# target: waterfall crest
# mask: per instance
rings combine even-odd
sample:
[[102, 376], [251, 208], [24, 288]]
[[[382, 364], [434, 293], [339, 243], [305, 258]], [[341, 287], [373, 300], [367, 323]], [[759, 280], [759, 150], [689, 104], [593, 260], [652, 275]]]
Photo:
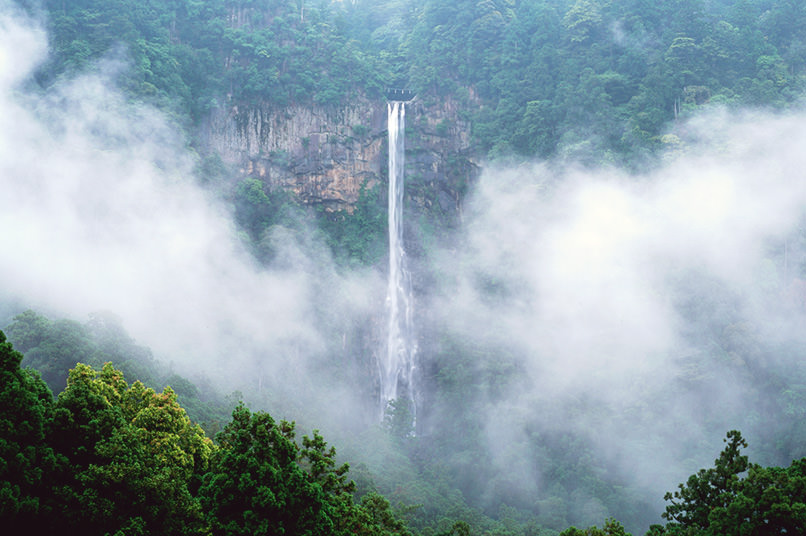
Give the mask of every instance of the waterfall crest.
[[414, 376], [415, 368], [416, 344], [413, 333], [413, 301], [410, 275], [407, 270], [405, 251], [402, 238], [402, 215], [404, 186], [405, 120], [405, 103], [401, 101], [388, 101], [388, 170], [389, 180], [388, 203], [389, 251], [389, 272], [386, 304], [387, 312], [387, 327], [386, 348], [379, 361], [381, 412], [383, 416], [393, 403], [398, 411], [402, 402], [410, 413], [413, 427], [416, 417]]

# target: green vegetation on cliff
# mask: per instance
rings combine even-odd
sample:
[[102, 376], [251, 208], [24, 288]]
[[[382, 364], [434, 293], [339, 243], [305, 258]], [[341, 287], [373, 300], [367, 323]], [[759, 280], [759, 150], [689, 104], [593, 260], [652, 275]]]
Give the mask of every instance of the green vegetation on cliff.
[[360, 95], [381, 99], [384, 86], [408, 86], [426, 100], [459, 97], [481, 155], [632, 161], [661, 144], [659, 136], [676, 117], [706, 103], [780, 107], [799, 101], [804, 88], [806, 8], [795, 2], [677, 0], [650, 5], [640, 1], [612, 2], [597, 0], [426, 0], [356, 0], [352, 2], [317, 2], [266, 0], [181, 0], [148, 2], [85, 0], [47, 3], [54, 54], [39, 76], [44, 82], [110, 54], [129, 60], [121, 82], [138, 98], [156, 99], [198, 122], [216, 105], [261, 102], [281, 107], [294, 103], [338, 104]]

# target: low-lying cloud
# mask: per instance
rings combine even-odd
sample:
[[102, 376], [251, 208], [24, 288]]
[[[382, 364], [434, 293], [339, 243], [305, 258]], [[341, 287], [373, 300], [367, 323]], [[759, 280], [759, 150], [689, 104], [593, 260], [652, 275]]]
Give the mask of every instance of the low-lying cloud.
[[292, 240], [279, 228], [266, 235], [283, 262], [272, 268], [259, 268], [238, 237], [227, 206], [199, 186], [194, 178], [195, 155], [179, 130], [151, 106], [130, 102], [115, 86], [115, 76], [127, 67], [122, 59], [110, 57], [93, 66], [87, 73], [64, 79], [44, 91], [32, 85], [30, 75], [46, 57], [46, 35], [39, 25], [3, 4], [0, 16], [0, 233], [0, 295], [45, 312], [84, 319], [93, 311], [112, 310], [140, 343], [151, 347], [160, 358], [172, 360], [179, 371], [212, 375], [229, 387], [285, 384], [292, 392], [309, 371], [310, 357], [323, 354], [335, 335], [351, 328], [349, 319], [375, 306], [369, 293], [375, 278], [338, 275], [325, 249], [309, 240]]
[[677, 134], [666, 137], [676, 148], [656, 170], [636, 175], [618, 169], [554, 168], [549, 163], [513, 169], [487, 169], [469, 200], [462, 246], [442, 259], [454, 280], [433, 303], [448, 329], [489, 352], [494, 360], [498, 349], [506, 349], [523, 372], [519, 382], [491, 405], [486, 419], [492, 453], [504, 473], [515, 467], [516, 482], [537, 494], [541, 468], [529, 472], [529, 430], [568, 430], [590, 439], [603, 456], [621, 464], [630, 481], [646, 486], [657, 499], [697, 468], [710, 465], [728, 428], [743, 428], [760, 449], [771, 448], [758, 436], [754, 372], [775, 366], [779, 372], [798, 363], [791, 357], [771, 357], [777, 345], [800, 343], [805, 304], [800, 286], [804, 257], [802, 228], [806, 195], [806, 113], [734, 113], [717, 108], [674, 127]]

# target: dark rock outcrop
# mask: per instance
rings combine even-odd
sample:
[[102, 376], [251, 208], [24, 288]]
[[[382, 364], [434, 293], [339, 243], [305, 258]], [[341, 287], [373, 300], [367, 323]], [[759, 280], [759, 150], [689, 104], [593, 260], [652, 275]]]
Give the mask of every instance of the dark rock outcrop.
[[[217, 152], [225, 162], [236, 167], [242, 175], [261, 179], [269, 189], [281, 188], [294, 192], [303, 203], [323, 205], [327, 210], [353, 210], [363, 184], [370, 188], [387, 180], [386, 102], [360, 99], [340, 107], [301, 105], [278, 108], [267, 105], [232, 105], [215, 110], [203, 128], [203, 136], [210, 150]], [[424, 210], [450, 214], [460, 210], [462, 196], [467, 184], [477, 175], [478, 167], [474, 161], [468, 121], [460, 119], [460, 107], [454, 99], [428, 103], [416, 98], [407, 104], [406, 123], [406, 173], [407, 197]]]

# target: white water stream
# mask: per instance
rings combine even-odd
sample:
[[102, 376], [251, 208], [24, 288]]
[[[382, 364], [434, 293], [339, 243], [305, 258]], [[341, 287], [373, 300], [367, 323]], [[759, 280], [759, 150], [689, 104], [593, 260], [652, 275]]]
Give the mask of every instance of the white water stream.
[[379, 359], [380, 379], [380, 400], [382, 417], [392, 401], [408, 404], [413, 423], [416, 417], [414, 375], [415, 367], [416, 345], [413, 334], [413, 301], [410, 276], [406, 268], [406, 259], [402, 236], [403, 232], [402, 217], [404, 182], [404, 158], [405, 102], [391, 100], [388, 104], [388, 164], [389, 186], [388, 197], [389, 267], [387, 298], [387, 341], [385, 354]]

